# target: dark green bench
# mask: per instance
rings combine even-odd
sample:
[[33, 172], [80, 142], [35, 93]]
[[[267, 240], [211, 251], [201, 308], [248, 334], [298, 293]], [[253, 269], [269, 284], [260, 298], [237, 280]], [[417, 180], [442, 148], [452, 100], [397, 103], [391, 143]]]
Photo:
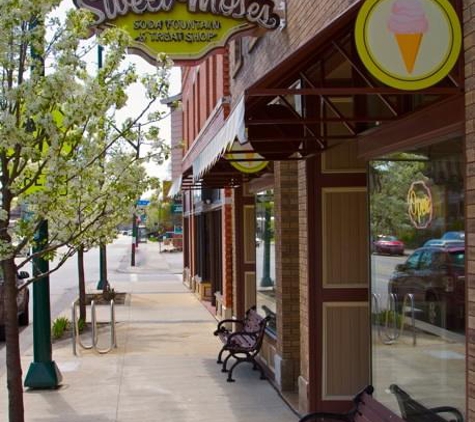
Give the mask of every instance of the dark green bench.
[[[426, 407], [412, 398], [396, 384], [393, 384], [389, 387], [391, 392], [395, 395], [399, 406], [402, 417], [407, 421], [412, 422], [463, 422], [464, 420], [463, 416], [459, 410], [451, 406], [442, 406], [431, 408]], [[441, 416], [442, 415], [447, 415], [448, 419]]]

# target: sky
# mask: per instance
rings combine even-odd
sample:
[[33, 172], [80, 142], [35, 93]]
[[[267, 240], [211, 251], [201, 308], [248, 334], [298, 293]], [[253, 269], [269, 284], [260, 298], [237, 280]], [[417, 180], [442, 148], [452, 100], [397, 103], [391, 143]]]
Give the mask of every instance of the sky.
[[[132, 117], [138, 113], [141, 109], [141, 105], [146, 101], [145, 92], [139, 84], [134, 84], [128, 90], [129, 100], [126, 106], [117, 115], [118, 120], [127, 117]], [[170, 160], [161, 166], [151, 163], [146, 165], [147, 171], [150, 176], [154, 176], [164, 180], [171, 180], [171, 175]], [[154, 67], [138, 55], [131, 54], [128, 55], [124, 64], [134, 63], [138, 73], [154, 73]], [[170, 82], [169, 97], [178, 94], [181, 90], [181, 73], [179, 67], [174, 67], [171, 72]], [[160, 137], [165, 140], [170, 144], [171, 133], [170, 118], [168, 117], [156, 124], [160, 127]], [[59, 16], [64, 16], [67, 10], [75, 7], [72, 0], [63, 0], [55, 14]], [[93, 70], [97, 65], [97, 52], [92, 52], [89, 59]], [[157, 101], [157, 106], [159, 110], [167, 112], [169, 108]], [[147, 123], [146, 117], [140, 122]], [[146, 146], [142, 149], [146, 152]], [[156, 110], [156, 107], [150, 111]]]

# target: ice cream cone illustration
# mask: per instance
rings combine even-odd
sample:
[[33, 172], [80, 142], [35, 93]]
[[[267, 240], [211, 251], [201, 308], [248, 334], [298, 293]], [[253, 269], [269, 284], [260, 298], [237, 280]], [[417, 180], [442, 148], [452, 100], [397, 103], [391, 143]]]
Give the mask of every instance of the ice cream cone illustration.
[[396, 0], [392, 6], [392, 12], [388, 20], [388, 28], [394, 35], [398, 45], [400, 54], [407, 72], [411, 74], [413, 73], [423, 36], [428, 29], [428, 23], [422, 6], [419, 0]]

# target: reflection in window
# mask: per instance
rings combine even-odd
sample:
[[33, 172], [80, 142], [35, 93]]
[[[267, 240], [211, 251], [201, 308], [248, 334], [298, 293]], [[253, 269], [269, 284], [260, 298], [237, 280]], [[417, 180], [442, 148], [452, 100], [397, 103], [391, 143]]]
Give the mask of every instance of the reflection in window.
[[256, 194], [256, 305], [259, 313], [264, 316], [270, 315], [269, 329], [276, 331], [276, 310], [275, 287], [275, 250], [274, 227], [274, 195], [273, 190], [267, 190]]
[[[465, 272], [463, 160], [461, 139], [414, 150], [371, 162], [369, 170], [371, 246], [372, 334], [372, 375], [378, 399], [394, 410], [405, 414], [404, 406], [414, 399], [420, 409], [446, 406], [452, 411], [441, 416], [456, 420], [458, 411], [463, 413], [465, 409]], [[395, 253], [395, 243], [388, 240], [389, 235], [404, 244], [403, 256]]]

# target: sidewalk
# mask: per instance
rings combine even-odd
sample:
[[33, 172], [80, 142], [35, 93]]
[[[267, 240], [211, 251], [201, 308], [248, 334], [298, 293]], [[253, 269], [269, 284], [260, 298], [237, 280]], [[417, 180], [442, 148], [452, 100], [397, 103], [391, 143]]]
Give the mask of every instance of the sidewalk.
[[[260, 380], [258, 372], [252, 371], [251, 366], [246, 364], [238, 366], [235, 372], [236, 383], [226, 383], [226, 377], [215, 362], [220, 346], [219, 340], [212, 335], [217, 321], [198, 300], [181, 282], [181, 253], [158, 253], [157, 243], [140, 244], [137, 256], [137, 267], [128, 267], [124, 260], [119, 271], [138, 275], [135, 282], [114, 283], [115, 291], [128, 293], [126, 304], [116, 306], [117, 336], [118, 347], [109, 353], [101, 355], [80, 349], [79, 356], [73, 356], [70, 338], [53, 343], [53, 357], [63, 376], [62, 386], [56, 390], [43, 390], [25, 391], [25, 420], [29, 422], [188, 422], [241, 421], [264, 422], [293, 422], [299, 419], [283, 401], [269, 382]], [[7, 421], [6, 378], [0, 377], [0, 421]], [[23, 351], [22, 366], [25, 374], [32, 360], [32, 349]], [[140, 281], [141, 274], [153, 271], [161, 274], [160, 281]], [[100, 336], [100, 348], [107, 348], [109, 339], [109, 329], [103, 326]], [[99, 309], [99, 322], [107, 319], [108, 309]], [[84, 343], [90, 344], [90, 338], [84, 336]], [[65, 315], [69, 315], [70, 310], [65, 310]]]

